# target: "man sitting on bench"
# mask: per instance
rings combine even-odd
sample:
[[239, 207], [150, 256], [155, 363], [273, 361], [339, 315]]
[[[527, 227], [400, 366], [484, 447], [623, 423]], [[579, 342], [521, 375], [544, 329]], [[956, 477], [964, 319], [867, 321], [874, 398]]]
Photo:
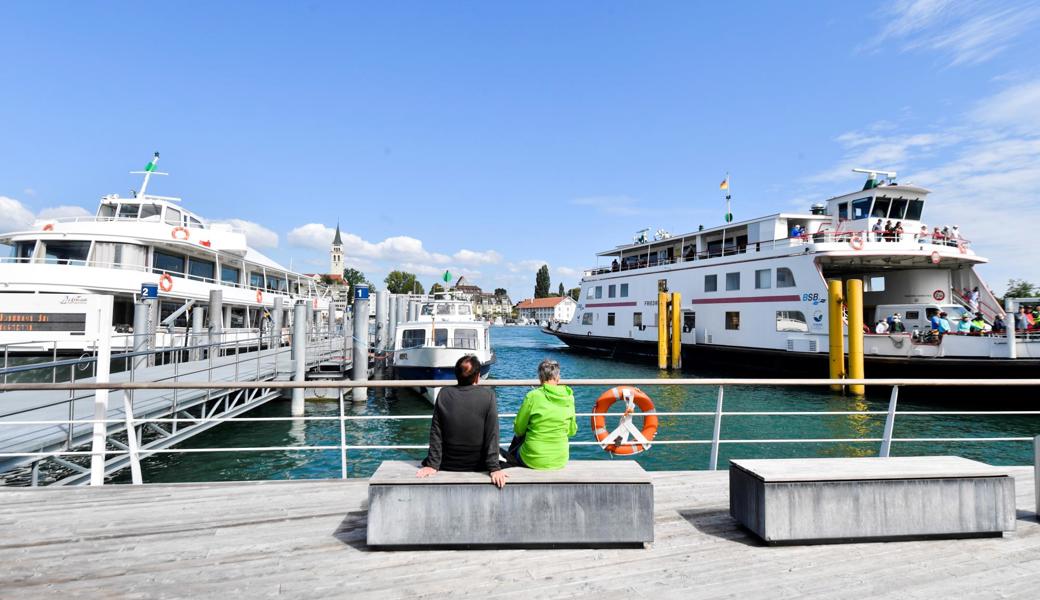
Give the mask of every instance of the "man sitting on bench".
[[421, 478], [435, 475], [439, 470], [489, 472], [492, 483], [501, 489], [505, 485], [507, 476], [499, 464], [499, 427], [496, 398], [492, 388], [478, 386], [481, 364], [477, 357], [471, 355], [460, 358], [455, 365], [454, 370], [458, 385], [441, 389], [437, 397], [430, 429], [429, 451], [416, 475]]

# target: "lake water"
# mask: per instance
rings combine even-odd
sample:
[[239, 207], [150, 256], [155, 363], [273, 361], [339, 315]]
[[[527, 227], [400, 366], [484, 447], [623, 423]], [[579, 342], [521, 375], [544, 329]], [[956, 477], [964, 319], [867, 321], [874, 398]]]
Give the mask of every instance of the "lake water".
[[[143, 463], [144, 482], [333, 478], [341, 476], [339, 448], [327, 451], [283, 451], [170, 454], [151, 457]], [[573, 353], [555, 338], [530, 327], [494, 327], [491, 333], [498, 360], [492, 371], [492, 379], [535, 379], [537, 364], [546, 356], [559, 360], [564, 378], [666, 378], [679, 376], [656, 370], [655, 366]], [[835, 438], [876, 438], [882, 435], [885, 415], [837, 415], [829, 416], [729, 416], [722, 421], [722, 439]], [[873, 388], [865, 400], [818, 388], [764, 387], [726, 387], [725, 411], [838, 411], [887, 409], [889, 389]], [[229, 423], [199, 435], [179, 447], [247, 447], [339, 444], [340, 432], [337, 420], [320, 421]], [[901, 415], [896, 421], [895, 437], [1024, 437], [1040, 434], [1040, 417], [1015, 415], [973, 416]], [[718, 466], [726, 468], [728, 458], [875, 456], [879, 443], [828, 443], [722, 444]], [[892, 455], [955, 454], [999, 465], [1032, 464], [1032, 444], [1021, 442], [980, 443], [976, 442], [919, 443], [894, 443]], [[352, 421], [347, 424], [348, 445], [424, 445], [428, 437], [429, 419]], [[710, 445], [658, 445], [634, 458], [648, 470], [708, 469]], [[988, 410], [1006, 390], [978, 389], [914, 400], [901, 390], [900, 410]], [[715, 411], [717, 387], [645, 386], [660, 412]], [[432, 407], [418, 395], [405, 390], [386, 398], [382, 389], [370, 388], [368, 403], [346, 404], [349, 415], [431, 415]], [[667, 416], [660, 418], [658, 440], [698, 439], [710, 441], [713, 417]], [[348, 453], [349, 477], [368, 477], [383, 459], [421, 459], [426, 453], [420, 450], [353, 450]], [[515, 413], [528, 389], [524, 388], [498, 388], [499, 412]], [[577, 412], [590, 412], [603, 387], [575, 387]], [[254, 417], [289, 416], [289, 402], [276, 400], [246, 415]], [[339, 416], [337, 401], [308, 401], [307, 416]], [[611, 456], [593, 445], [572, 447], [571, 458], [611, 460]], [[594, 441], [587, 418], [579, 418], [579, 431], [574, 440]], [[720, 374], [687, 366], [682, 377], [712, 377]], [[1003, 408], [1031, 409], [1031, 399], [1019, 397]], [[502, 438], [507, 441], [512, 435], [512, 419], [502, 419]], [[129, 472], [117, 476], [115, 481], [129, 481]]]

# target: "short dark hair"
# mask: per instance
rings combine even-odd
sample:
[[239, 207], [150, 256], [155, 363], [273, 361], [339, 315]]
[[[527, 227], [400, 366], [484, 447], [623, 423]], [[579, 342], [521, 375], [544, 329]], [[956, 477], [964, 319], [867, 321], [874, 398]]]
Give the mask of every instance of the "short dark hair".
[[465, 355], [455, 363], [454, 372], [458, 385], [472, 385], [476, 382], [480, 372], [481, 367], [481, 363], [477, 357], [473, 355]]

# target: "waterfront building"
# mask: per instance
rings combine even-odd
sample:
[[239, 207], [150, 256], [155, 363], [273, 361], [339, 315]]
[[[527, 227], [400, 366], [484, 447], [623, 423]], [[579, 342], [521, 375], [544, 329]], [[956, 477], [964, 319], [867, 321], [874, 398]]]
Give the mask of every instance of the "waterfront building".
[[577, 303], [569, 296], [521, 300], [516, 306], [518, 317], [522, 319], [527, 319], [539, 322], [545, 321], [568, 323], [573, 317], [577, 308]]
[[449, 290], [457, 294], [462, 294], [472, 302], [474, 315], [478, 318], [493, 320], [498, 317], [507, 318], [512, 316], [513, 304], [508, 295], [498, 294], [483, 291], [479, 286], [470, 283], [461, 275], [453, 287]]
[[335, 234], [330, 247], [330, 271], [325, 274], [309, 274], [307, 275], [329, 286], [333, 298], [338, 301], [345, 302], [350, 300], [349, 287], [343, 276], [345, 269], [342, 238], [339, 223], [337, 222]]

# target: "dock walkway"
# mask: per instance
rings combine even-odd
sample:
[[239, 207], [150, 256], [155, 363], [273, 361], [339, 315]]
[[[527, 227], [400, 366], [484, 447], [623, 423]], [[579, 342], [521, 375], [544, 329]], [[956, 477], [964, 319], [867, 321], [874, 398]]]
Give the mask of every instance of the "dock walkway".
[[54, 489], [0, 489], [2, 596], [21, 599], [42, 597], [153, 598], [259, 597], [300, 598], [614, 598], [1035, 598], [1040, 564], [1040, 525], [1036, 521], [1032, 468], [1015, 467], [1018, 529], [1000, 538], [780, 547], [764, 546], [728, 516], [728, 472], [654, 472], [656, 542], [644, 549], [425, 551], [376, 552], [365, 547], [367, 480], [340, 480], [124, 486]]

